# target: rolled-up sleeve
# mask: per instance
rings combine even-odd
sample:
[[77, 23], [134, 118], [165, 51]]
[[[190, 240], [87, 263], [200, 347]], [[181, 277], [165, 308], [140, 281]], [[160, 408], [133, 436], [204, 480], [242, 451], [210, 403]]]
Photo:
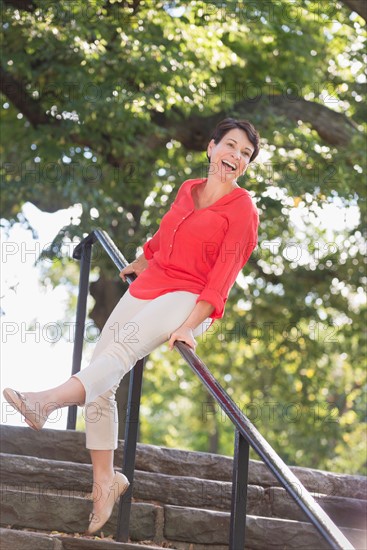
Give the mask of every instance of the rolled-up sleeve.
[[154, 253], [158, 251], [160, 246], [160, 231], [158, 228], [158, 231], [154, 234], [152, 238], [145, 242], [143, 246], [144, 255], [147, 260], [149, 260], [153, 258]]
[[198, 297], [196, 301], [207, 301], [215, 308], [210, 317], [214, 319], [222, 317], [229, 292], [235, 281], [240, 271], [247, 262], [250, 256], [257, 244], [257, 235], [259, 219], [256, 208], [252, 207], [244, 215], [241, 219], [236, 219], [230, 223], [224, 238], [220, 246], [217, 258], [208, 276], [206, 285]]

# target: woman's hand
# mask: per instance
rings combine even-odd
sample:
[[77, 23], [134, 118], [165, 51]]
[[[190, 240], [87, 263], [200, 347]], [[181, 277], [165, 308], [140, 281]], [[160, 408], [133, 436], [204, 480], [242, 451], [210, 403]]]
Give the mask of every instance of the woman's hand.
[[131, 274], [136, 274], [137, 276], [148, 267], [148, 262], [145, 257], [143, 253], [135, 260], [127, 266], [121, 271], [119, 275], [124, 282], [126, 281], [126, 275]]
[[193, 335], [193, 330], [199, 326], [214, 310], [214, 306], [208, 302], [200, 300], [195, 306], [191, 313], [180, 327], [172, 333], [168, 342], [169, 348], [171, 351], [176, 340], [182, 341], [189, 345], [189, 347], [195, 350], [197, 343]]
[[197, 343], [193, 335], [193, 331], [189, 326], [181, 325], [177, 330], [172, 333], [168, 342], [169, 348], [171, 350], [173, 350], [174, 344], [176, 340], [182, 341], [189, 345], [194, 351], [196, 349]]

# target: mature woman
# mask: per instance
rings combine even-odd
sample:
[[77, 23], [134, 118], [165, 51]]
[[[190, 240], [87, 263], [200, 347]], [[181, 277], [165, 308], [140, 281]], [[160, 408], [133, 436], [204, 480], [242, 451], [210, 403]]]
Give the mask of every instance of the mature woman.
[[58, 387], [39, 392], [20, 393], [9, 388], [4, 390], [4, 396], [24, 417], [27, 423], [36, 430], [41, 429], [50, 414], [56, 409], [74, 404], [86, 406], [86, 446], [90, 451], [93, 468], [93, 505], [88, 532], [92, 534], [99, 530], [110, 517], [115, 502], [128, 488], [129, 482], [123, 474], [114, 472], [113, 457], [117, 444], [117, 421], [115, 393], [122, 377], [142, 358], [167, 340], [171, 350], [176, 340], [184, 341], [195, 350], [195, 337], [203, 333], [212, 321], [222, 317], [229, 292], [239, 272], [247, 261], [257, 242], [258, 214], [249, 192], [237, 185], [237, 178], [243, 174], [259, 152], [259, 134], [249, 122], [227, 118], [217, 125], [207, 148], [209, 167], [207, 178], [188, 180], [182, 184], [170, 209], [162, 219], [159, 230], [143, 247], [144, 253], [120, 272], [123, 281], [127, 274], [135, 273], [137, 277], [117, 305], [106, 323], [95, 349], [90, 365]]

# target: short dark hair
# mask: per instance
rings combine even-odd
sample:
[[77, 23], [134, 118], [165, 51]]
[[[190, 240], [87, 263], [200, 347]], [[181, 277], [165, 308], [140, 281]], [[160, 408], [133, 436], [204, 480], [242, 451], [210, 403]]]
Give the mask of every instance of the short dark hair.
[[257, 156], [259, 152], [260, 148], [260, 136], [256, 129], [249, 121], [245, 120], [237, 120], [233, 118], [226, 118], [217, 124], [209, 140], [213, 139], [216, 144], [220, 142], [223, 137], [231, 130], [237, 128], [245, 132], [248, 138], [254, 147], [254, 150], [252, 154], [249, 162], [252, 162]]

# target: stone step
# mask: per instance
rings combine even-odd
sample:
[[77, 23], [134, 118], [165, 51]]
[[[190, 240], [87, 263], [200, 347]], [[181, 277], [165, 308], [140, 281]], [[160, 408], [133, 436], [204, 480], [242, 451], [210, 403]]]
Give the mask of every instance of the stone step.
[[57, 534], [48, 534], [31, 531], [21, 531], [13, 529], [1, 528], [0, 533], [1, 548], [5, 550], [31, 550], [35, 549], [40, 550], [164, 550], [162, 547], [130, 543], [119, 543], [110, 539], [98, 539], [94, 537], [75, 537], [67, 536], [61, 533]]
[[[1, 465], [1, 491], [4, 498], [8, 489], [21, 491], [24, 487], [40, 494], [48, 490], [68, 492], [70, 494], [86, 493], [92, 490], [92, 465], [43, 459], [2, 453], [0, 457]], [[232, 483], [200, 479], [192, 477], [167, 475], [136, 470], [134, 480], [133, 499], [183, 506], [226, 511], [230, 511], [232, 487]], [[276, 517], [304, 521], [309, 521], [302, 511], [294, 502], [284, 489], [278, 487], [264, 488], [259, 486], [249, 485], [247, 506], [248, 514], [267, 517]], [[337, 525], [366, 529], [367, 502], [362, 500], [340, 497], [318, 496], [314, 497]]]
[[[132, 541], [148, 541], [166, 547], [193, 550], [221, 550], [226, 548], [229, 530], [230, 514], [225, 512], [167, 505], [162, 506], [151, 504], [133, 502], [130, 535]], [[82, 496], [49, 491], [40, 494], [24, 487], [22, 491], [13, 490], [9, 487], [2, 501], [1, 526], [9, 528], [18, 529], [37, 529], [45, 531], [55, 531], [74, 534], [75, 540], [85, 532], [91, 502]], [[247, 517], [247, 546], [253, 550], [296, 550], [325, 549], [329, 547], [310, 523], [282, 519], [251, 516]], [[365, 532], [355, 529], [343, 528], [343, 532], [357, 549], [366, 549]], [[103, 534], [106, 538], [116, 533], [117, 505], [112, 516], [103, 529]], [[61, 547], [54, 546], [55, 550]]]
[[[44, 430], [36, 432], [26, 427], [15, 427], [2, 424], [0, 428], [0, 446], [3, 453], [34, 456], [49, 459], [82, 463], [90, 463], [89, 453], [85, 448], [85, 433], [71, 430]], [[233, 459], [229, 457], [207, 453], [179, 450], [143, 444], [138, 444], [136, 462], [136, 469], [144, 471], [162, 473], [169, 475], [195, 477], [199, 479], [207, 479], [230, 482], [232, 478], [232, 471]], [[338, 474], [309, 468], [291, 467], [292, 471], [306, 488], [313, 493], [326, 495], [330, 497], [335, 496], [367, 500], [367, 478], [359, 475]], [[263, 463], [255, 460], [250, 460], [249, 484], [264, 487], [280, 487], [279, 483]], [[119, 440], [119, 447], [115, 454], [115, 463], [118, 468], [122, 465], [122, 448], [123, 442]]]
[[[88, 495], [74, 492], [62, 491], [55, 491], [48, 489], [41, 492], [25, 486], [20, 490], [9, 486], [1, 498], [1, 525], [18, 529], [26, 528], [50, 531], [59, 531], [67, 533], [85, 534], [88, 524], [88, 518], [92, 508], [92, 503]], [[135, 540], [153, 540], [156, 532], [157, 514], [160, 508], [150, 503], [134, 503], [131, 508], [130, 533], [131, 538]], [[104, 536], [115, 536], [116, 529], [118, 506], [115, 506], [111, 518], [105, 525], [103, 529]]]

